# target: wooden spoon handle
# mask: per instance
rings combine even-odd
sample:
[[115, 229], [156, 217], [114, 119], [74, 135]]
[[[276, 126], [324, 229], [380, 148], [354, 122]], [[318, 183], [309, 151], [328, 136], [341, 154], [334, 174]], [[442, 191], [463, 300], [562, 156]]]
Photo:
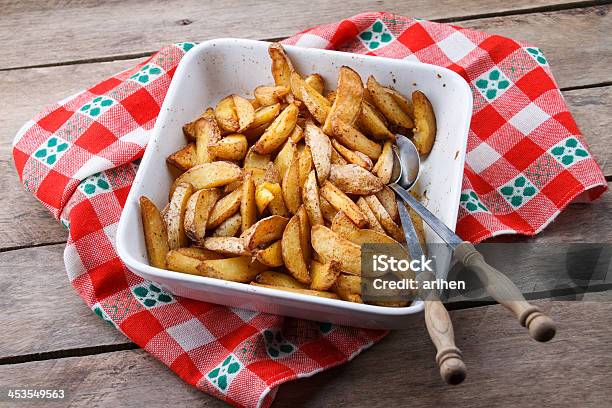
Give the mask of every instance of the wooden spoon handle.
[[470, 242], [464, 242], [456, 247], [455, 254], [458, 260], [465, 266], [474, 272], [478, 277], [491, 297], [514, 313], [521, 325], [527, 328], [531, 337], [540, 342], [545, 342], [553, 338], [556, 332], [556, 328], [555, 324], [550, 317], [546, 316], [539, 308], [527, 302], [522, 294], [510, 279], [500, 272], [486, 263], [483, 257]]
[[466, 367], [462, 358], [462, 353], [459, 348], [455, 345], [453, 327], [448, 312], [440, 300], [425, 300], [425, 322], [430, 336], [437, 350], [436, 361], [439, 366], [441, 376], [446, 383], [453, 385], [461, 383], [466, 378]]

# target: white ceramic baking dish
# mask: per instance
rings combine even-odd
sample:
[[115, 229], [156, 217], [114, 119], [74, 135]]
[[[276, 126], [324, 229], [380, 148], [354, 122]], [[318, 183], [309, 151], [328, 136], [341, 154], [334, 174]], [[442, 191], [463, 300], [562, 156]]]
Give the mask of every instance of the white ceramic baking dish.
[[[138, 200], [141, 195], [146, 195], [161, 208], [167, 203], [167, 194], [173, 179], [164, 159], [186, 143], [180, 126], [196, 118], [205, 107], [216, 104], [222, 97], [234, 93], [249, 95], [256, 86], [273, 82], [270, 71], [270, 61], [267, 50], [269, 43], [242, 39], [216, 39], [199, 44], [185, 55], [177, 69], [151, 136], [119, 223], [116, 246], [119, 256], [130, 270], [141, 277], [161, 284], [164, 288], [177, 295], [229, 306], [339, 324], [371, 328], [399, 328], [409, 326], [413, 320], [421, 315], [423, 304], [419, 300], [408, 307], [390, 308], [315, 297], [210, 278], [167, 271], [149, 266], [143, 237]], [[346, 65], [356, 70], [365, 81], [370, 74], [374, 74], [380, 83], [390, 85], [408, 95], [416, 88], [425, 92], [434, 107], [438, 129], [436, 143], [429, 157], [424, 161], [418, 188], [422, 194], [426, 189], [427, 207], [451, 228], [455, 227], [461, 187], [466, 145], [472, 107], [472, 95], [468, 84], [457, 74], [444, 68], [415, 62], [292, 46], [286, 46], [286, 51], [300, 73], [305, 74], [316, 72], [322, 75], [329, 87], [335, 87], [339, 67]], [[438, 260], [438, 275], [446, 276], [450, 259]], [[438, 241], [430, 230], [426, 230], [428, 241]]]

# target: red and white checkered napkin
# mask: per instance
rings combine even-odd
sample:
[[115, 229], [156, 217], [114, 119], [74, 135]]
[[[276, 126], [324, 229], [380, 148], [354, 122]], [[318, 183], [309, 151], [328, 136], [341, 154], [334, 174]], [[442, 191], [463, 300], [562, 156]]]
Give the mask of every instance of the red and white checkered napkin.
[[[385, 332], [347, 328], [229, 308], [173, 296], [154, 283], [143, 280], [126, 269], [114, 250], [115, 229], [140, 158], [179, 60], [194, 43], [180, 43], [163, 48], [145, 63], [112, 77], [76, 95], [47, 108], [21, 129], [14, 141], [14, 161], [23, 184], [71, 231], [64, 258], [72, 284], [94, 312], [171, 368], [183, 379], [200, 389], [236, 405], [267, 406], [272, 402], [278, 384], [309, 375], [345, 362], [381, 338]], [[334, 24], [313, 28], [288, 39], [285, 43], [414, 60], [451, 68], [466, 79], [474, 92], [474, 106], [457, 231], [467, 240], [478, 241], [503, 233], [534, 234], [546, 226], [569, 202], [582, 193], [592, 200], [602, 194], [607, 186], [603, 174], [592, 157], [554, 81], [548, 63], [540, 49], [510, 39], [453, 26], [381, 13], [364, 13]]]

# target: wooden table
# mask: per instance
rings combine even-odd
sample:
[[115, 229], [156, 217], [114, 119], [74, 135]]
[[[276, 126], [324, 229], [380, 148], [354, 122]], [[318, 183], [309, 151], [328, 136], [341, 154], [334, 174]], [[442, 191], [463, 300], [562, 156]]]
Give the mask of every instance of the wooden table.
[[[19, 184], [11, 160], [11, 139], [18, 128], [42, 107], [135, 64], [166, 43], [229, 36], [259, 39], [279, 39], [316, 24], [330, 22], [357, 12], [374, 9], [444, 21], [529, 41], [544, 49], [563, 94], [607, 177], [611, 177], [612, 108], [612, 7], [609, 1], [521, 0], [502, 2], [495, 0], [446, 0], [434, 3], [427, 0], [398, 1], [394, 0], [329, 2], [321, 0], [255, 3], [237, 0], [204, 2], [199, 1], [103, 2], [78, 0], [67, 2], [1, 1], [0, 36], [0, 93], [3, 103], [0, 113], [0, 282], [0, 386], [41, 386], [66, 389], [72, 406], [157, 406], [169, 403], [175, 407], [220, 406], [225, 404], [186, 385], [168, 369], [92, 314], [68, 283], [62, 259], [66, 233]], [[468, 370], [467, 382], [457, 387], [444, 386], [434, 363], [434, 350], [423, 327], [394, 332], [372, 349], [342, 367], [280, 387], [274, 406], [322, 406], [329, 405], [383, 407], [399, 405], [444, 406], [456, 403], [460, 406], [611, 406], [612, 336], [612, 303], [600, 300], [610, 296], [605, 285], [585, 303], [542, 298], [536, 301], [558, 321], [558, 334], [550, 344], [536, 344], [506, 311], [496, 304], [471, 308], [458, 304], [452, 312], [458, 346], [463, 349]], [[594, 204], [573, 204], [543, 233], [527, 242], [612, 242], [612, 199], [609, 193]], [[538, 279], [536, 266], [525, 265], [511, 277], [516, 281]]]

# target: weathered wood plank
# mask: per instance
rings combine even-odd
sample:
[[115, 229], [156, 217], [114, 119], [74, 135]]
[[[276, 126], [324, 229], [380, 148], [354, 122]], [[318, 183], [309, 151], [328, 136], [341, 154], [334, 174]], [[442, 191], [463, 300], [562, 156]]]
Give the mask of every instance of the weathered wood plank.
[[67, 66], [55, 68], [44, 68], [4, 72], [0, 73], [0, 93], [4, 101], [10, 101], [0, 112], [0, 121], [3, 125], [0, 135], [0, 176], [0, 191], [5, 192], [0, 197], [0, 208], [4, 209], [0, 214], [0, 248], [19, 247], [65, 241], [67, 233], [50, 215], [48, 211], [29, 193], [24, 190], [16, 175], [12, 160], [12, 140], [19, 127], [45, 106], [81, 90], [106, 77], [136, 64], [139, 60]]
[[12, 356], [99, 345], [125, 343], [129, 341], [119, 332], [95, 316], [75, 292], [69, 282], [63, 264], [63, 253], [64, 245], [54, 245], [0, 253], [0, 311], [0, 328], [0, 358]]
[[[144, 3], [136, 1], [110, 3], [85, 0], [66, 2], [7, 2], [2, 7], [4, 17], [0, 22], [0, 32], [6, 33], [0, 38], [0, 46], [5, 52], [0, 68], [18, 67], [130, 55], [153, 51], [170, 42], [203, 40], [217, 37], [237, 37], [261, 39], [285, 37], [315, 25], [333, 22], [355, 13], [371, 10], [389, 11], [399, 14], [435, 19], [531, 9], [545, 6], [582, 4], [578, 1], [542, 0], [520, 0], [511, 2], [450, 0], [436, 2], [435, 8], [428, 0], [417, 0], [406, 3], [389, 0], [379, 0], [376, 4], [355, 0], [344, 2], [342, 7], [324, 0], [314, 0], [309, 2], [285, 1], [282, 6], [272, 7], [267, 3], [236, 0], [200, 2], [196, 0], [163, 2], [157, 1]], [[53, 39], [52, 47], [41, 39]]]
[[[104, 344], [121, 344], [127, 341], [124, 337], [102, 322], [90, 312], [70, 286], [67, 279], [62, 258], [63, 245], [56, 245], [0, 253], [0, 288], [4, 295], [0, 300], [0, 306], [4, 312], [0, 316], [0, 327], [10, 327], [9, 331], [0, 331], [0, 358], [5, 357], [45, 352], [69, 348], [97, 346]], [[612, 221], [608, 215], [612, 209], [612, 195], [606, 193], [600, 201], [592, 204], [574, 204], [560, 217], [559, 221], [551, 226], [535, 239], [541, 243], [564, 241], [569, 242], [612, 242]], [[542, 260], [535, 256], [530, 256], [511, 268], [501, 268], [518, 286], [528, 292], [540, 292], [556, 287], [558, 274], [543, 268]], [[573, 234], [576, 240], [568, 239]], [[568, 285], [572, 282], [563, 281]], [[581, 284], [577, 281], [574, 286]]]
[[[608, 340], [612, 334], [612, 326], [605, 324], [612, 309], [612, 303], [596, 302], [560, 302], [537, 302], [557, 320], [559, 329], [557, 336], [550, 344], [539, 344], [532, 341], [506, 310], [497, 305], [451, 312], [458, 344], [463, 351], [469, 375], [462, 385], [455, 387], [445, 385], [440, 378], [434, 360], [435, 351], [422, 325], [416, 323], [413, 329], [393, 332], [380, 343], [347, 364], [317, 375], [281, 386], [274, 407], [367, 406], [375, 408], [402, 405], [419, 406], [436, 406], [493, 407], [510, 406], [533, 407], [553, 405], [562, 406], [600, 407], [612, 404], [612, 397], [608, 389], [611, 364], [607, 358], [612, 352], [612, 345]], [[137, 350], [2, 366], [0, 381], [8, 386], [40, 386], [65, 389], [68, 397], [65, 406], [122, 406], [137, 401], [139, 406], [156, 406], [161, 401], [171, 401], [176, 408], [199, 406], [224, 406], [219, 401], [184, 384], [164, 366], [142, 351]]]
[[[12, 102], [0, 110], [0, 122], [4, 124], [0, 132], [0, 171], [7, 176], [0, 178], [0, 189], [5, 192], [0, 198], [0, 206], [5, 209], [0, 215], [0, 248], [27, 246], [53, 242], [59, 242], [65, 239], [66, 233], [49, 215], [47, 211], [28, 193], [24, 191], [17, 179], [12, 162], [11, 141], [18, 128], [44, 106], [92, 84], [114, 73], [134, 65], [141, 59], [102, 63], [84, 64], [47, 68], [39, 68], [0, 72], [0, 95]], [[612, 135], [609, 131], [612, 126], [612, 118], [609, 114], [612, 108], [612, 86], [563, 92], [566, 100], [592, 150], [603, 168], [606, 175], [612, 175]], [[23, 84], [28, 84], [29, 93], [23, 91]]]

